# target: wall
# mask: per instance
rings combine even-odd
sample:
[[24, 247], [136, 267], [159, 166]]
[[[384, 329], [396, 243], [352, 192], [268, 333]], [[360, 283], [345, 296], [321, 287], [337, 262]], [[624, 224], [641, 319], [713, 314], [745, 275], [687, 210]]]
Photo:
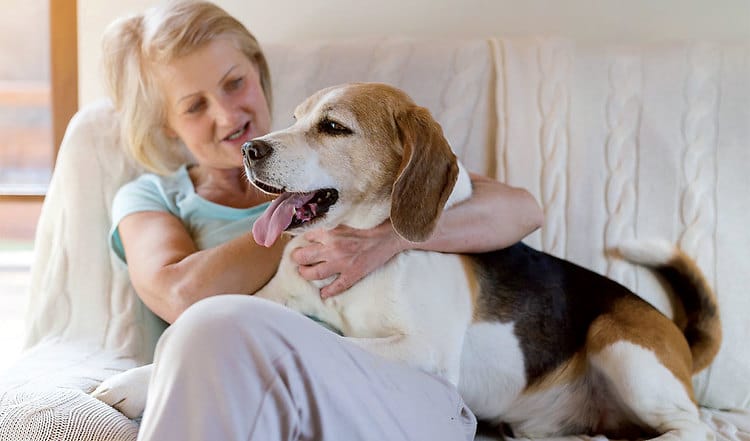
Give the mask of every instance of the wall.
[[[262, 43], [267, 42], [391, 35], [434, 37], [465, 37], [494, 35], [541, 34], [562, 35], [584, 40], [643, 41], [690, 38], [728, 40], [750, 40], [750, 1], [742, 0], [565, 0], [381, 0], [377, 2], [350, 0], [316, 0], [312, 1], [284, 0], [265, 1], [255, 0], [216, 0], [218, 4], [241, 19]], [[79, 24], [79, 85], [80, 103], [84, 104], [103, 95], [100, 77], [100, 41], [102, 32], [110, 21], [123, 14], [139, 11], [157, 2], [153, 0], [121, 0], [117, 2], [94, 0], [78, 0]]]

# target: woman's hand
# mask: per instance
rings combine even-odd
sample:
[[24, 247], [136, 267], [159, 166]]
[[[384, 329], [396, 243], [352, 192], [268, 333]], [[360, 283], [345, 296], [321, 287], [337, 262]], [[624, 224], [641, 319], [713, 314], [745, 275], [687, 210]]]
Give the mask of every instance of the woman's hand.
[[308, 280], [321, 280], [338, 274], [334, 281], [321, 290], [321, 297], [325, 298], [337, 295], [348, 289], [368, 274], [383, 265], [395, 255], [407, 247], [406, 241], [395, 233], [389, 220], [372, 229], [360, 230], [345, 226], [340, 226], [332, 230], [313, 230], [304, 234], [304, 238], [309, 241], [309, 245], [295, 249], [291, 254], [292, 260], [299, 265], [298, 270], [301, 276]]

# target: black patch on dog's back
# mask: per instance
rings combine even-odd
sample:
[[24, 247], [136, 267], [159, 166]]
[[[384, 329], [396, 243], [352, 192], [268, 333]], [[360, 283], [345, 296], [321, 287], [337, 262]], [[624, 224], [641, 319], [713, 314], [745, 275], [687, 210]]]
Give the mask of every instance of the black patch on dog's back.
[[479, 281], [480, 291], [478, 310], [483, 314], [478, 319], [486, 321], [514, 322], [516, 335], [524, 355], [525, 369], [529, 386], [534, 383], [569, 359], [584, 347], [588, 330], [595, 318], [611, 309], [614, 302], [626, 296], [632, 296], [634, 301], [643, 301], [618, 283], [577, 265], [531, 248], [521, 242], [502, 250], [468, 256], [474, 264]]

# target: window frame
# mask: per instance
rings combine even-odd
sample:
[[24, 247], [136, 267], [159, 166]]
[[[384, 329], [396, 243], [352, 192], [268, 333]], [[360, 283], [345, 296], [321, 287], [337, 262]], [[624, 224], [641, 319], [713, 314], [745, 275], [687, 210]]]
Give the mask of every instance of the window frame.
[[[77, 30], [77, 0], [49, 0], [50, 52], [50, 102], [52, 122], [52, 161], [51, 166], [53, 170], [62, 139], [69, 121], [78, 109], [78, 65]], [[44, 199], [44, 194], [6, 194], [0, 193], [0, 201], [8, 200], [17, 201], [39, 201]]]
[[69, 121], [78, 109], [78, 61], [77, 38], [77, 0], [50, 0], [50, 50], [51, 62], [50, 66], [52, 126], [53, 134], [53, 168], [60, 145]]

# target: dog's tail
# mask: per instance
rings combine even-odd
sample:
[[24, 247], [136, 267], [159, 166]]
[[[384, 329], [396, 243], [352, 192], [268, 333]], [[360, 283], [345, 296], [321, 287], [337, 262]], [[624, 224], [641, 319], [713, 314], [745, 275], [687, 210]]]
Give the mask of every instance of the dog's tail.
[[656, 240], [643, 241], [639, 240], [618, 245], [617, 252], [627, 260], [651, 268], [667, 281], [683, 304], [687, 320], [683, 332], [690, 346], [693, 362], [693, 373], [697, 373], [709, 365], [719, 350], [722, 334], [718, 303], [714, 291], [695, 261], [674, 245], [666, 241]]

